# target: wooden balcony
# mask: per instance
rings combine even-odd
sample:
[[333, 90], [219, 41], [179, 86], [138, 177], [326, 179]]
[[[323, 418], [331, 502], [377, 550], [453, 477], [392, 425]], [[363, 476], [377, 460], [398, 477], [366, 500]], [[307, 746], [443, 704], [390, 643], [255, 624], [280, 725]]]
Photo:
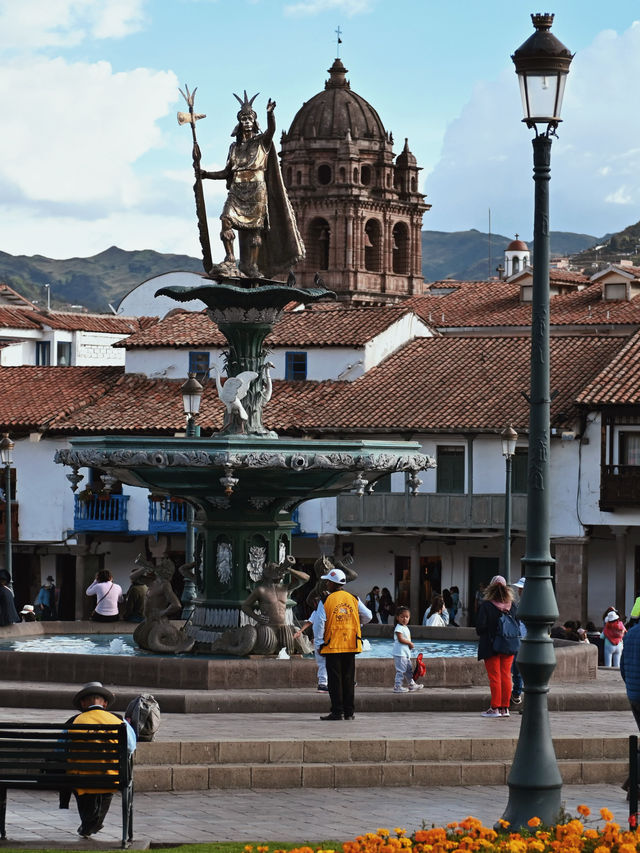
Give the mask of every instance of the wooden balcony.
[[630, 507], [640, 507], [640, 466], [626, 465], [604, 465], [601, 471], [600, 509], [604, 511], [613, 511], [617, 508]]
[[124, 532], [128, 530], [127, 511], [128, 495], [114, 495], [94, 496], [84, 501], [76, 494], [74, 510], [74, 530], [79, 531], [107, 531]]
[[[13, 501], [11, 503], [11, 541], [15, 542], [19, 540], [19, 507], [17, 503]], [[0, 540], [6, 541], [6, 503], [1, 501], [0, 502]]]
[[[352, 530], [356, 529], [400, 533], [405, 530], [418, 531], [435, 531], [447, 533], [478, 532], [498, 532], [504, 530], [505, 495], [485, 494], [462, 495], [444, 494], [420, 494], [413, 496], [406, 494], [387, 493], [362, 496], [338, 495], [337, 512], [337, 524], [341, 530]], [[524, 532], [526, 528], [526, 495], [512, 495], [512, 532]]]

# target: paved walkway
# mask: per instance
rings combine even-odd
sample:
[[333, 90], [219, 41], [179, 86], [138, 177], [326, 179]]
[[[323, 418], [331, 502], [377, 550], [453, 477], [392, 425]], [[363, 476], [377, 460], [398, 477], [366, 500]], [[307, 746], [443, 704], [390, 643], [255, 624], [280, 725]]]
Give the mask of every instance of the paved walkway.
[[[307, 789], [138, 793], [135, 798], [134, 846], [224, 841], [320, 842], [327, 840], [343, 841], [379, 827], [403, 827], [409, 834], [426, 823], [440, 825], [472, 815], [491, 825], [502, 815], [508, 800], [507, 786], [473, 787]], [[482, 719], [477, 712], [463, 713], [399, 712], [391, 713], [361, 713], [353, 722], [325, 723], [314, 713], [190, 714], [163, 714], [158, 740], [264, 739], [291, 738], [385, 738], [391, 733], [404, 738], [449, 738], [516, 737], [522, 717], [516, 713], [509, 719]], [[9, 791], [7, 814], [8, 841], [2, 844], [5, 850], [19, 847], [106, 848], [118, 845], [120, 834], [120, 803], [116, 797], [103, 831], [92, 840], [79, 839], [75, 832], [79, 822], [75, 807], [59, 811], [56, 793]], [[550, 717], [553, 737], [626, 737], [637, 730], [630, 710], [601, 712], [551, 712]], [[614, 784], [563, 787], [562, 800], [570, 813], [584, 802], [596, 815], [601, 807], [608, 807], [623, 825], [627, 814], [624, 792]], [[0, 708], [0, 720], [35, 721], [65, 719], [70, 712], [65, 692], [58, 710]], [[624, 689], [618, 672], [598, 670], [598, 687], [604, 695]], [[579, 695], [586, 685], [565, 685], [552, 687]]]
[[[491, 825], [502, 815], [508, 801], [508, 788], [503, 786], [477, 787], [447, 788], [394, 788], [376, 789], [352, 788], [333, 790], [212, 791], [188, 793], [143, 793], [135, 796], [134, 846], [222, 841], [320, 842], [328, 840], [343, 841], [379, 827], [402, 827], [410, 833], [426, 824], [442, 825], [472, 815]], [[119, 802], [115, 798], [104, 829], [95, 838], [88, 841], [77, 837], [78, 818], [73, 802], [69, 811], [57, 810], [57, 794], [8, 791], [7, 849], [23, 846], [62, 846], [66, 849], [118, 846], [121, 831]], [[584, 802], [596, 816], [600, 808], [608, 807], [621, 824], [625, 824], [627, 812], [624, 792], [612, 785], [564, 786], [562, 797], [566, 809], [574, 814], [577, 806]]]

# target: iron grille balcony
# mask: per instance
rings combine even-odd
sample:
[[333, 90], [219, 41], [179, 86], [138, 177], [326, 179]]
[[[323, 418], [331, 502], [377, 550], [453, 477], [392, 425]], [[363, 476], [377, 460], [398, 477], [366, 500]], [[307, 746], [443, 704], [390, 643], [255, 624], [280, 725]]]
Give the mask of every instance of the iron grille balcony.
[[76, 495], [74, 501], [74, 530], [79, 531], [115, 531], [122, 532], [128, 530], [127, 511], [128, 495], [111, 495], [93, 496], [85, 500]]
[[149, 531], [153, 533], [168, 532], [179, 533], [186, 532], [187, 518], [187, 510], [188, 504], [181, 499], [163, 498], [159, 500], [149, 497]]

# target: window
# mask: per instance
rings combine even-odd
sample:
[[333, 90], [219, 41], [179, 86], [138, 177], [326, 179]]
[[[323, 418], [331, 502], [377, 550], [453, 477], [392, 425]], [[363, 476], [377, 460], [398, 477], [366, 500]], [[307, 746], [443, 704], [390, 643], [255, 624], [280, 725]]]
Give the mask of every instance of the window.
[[367, 186], [371, 185], [372, 175], [370, 166], [366, 165], [361, 167], [361, 181], [362, 185]]
[[378, 272], [381, 270], [381, 225], [376, 219], [369, 219], [365, 226], [364, 242], [365, 252], [365, 268], [367, 271]]
[[196, 373], [196, 377], [201, 383], [208, 378], [208, 373], [210, 365], [210, 353], [205, 351], [191, 351], [189, 354], [189, 364], [188, 373]]
[[49, 341], [36, 341], [36, 365], [41, 366], [48, 366], [51, 362], [51, 346]]
[[620, 432], [619, 437], [619, 461], [621, 465], [625, 465], [640, 466], [640, 432]]
[[330, 165], [323, 164], [318, 167], [317, 174], [319, 184], [323, 185], [327, 185], [331, 182], [332, 178], [332, 174]]
[[311, 221], [309, 227], [307, 240], [305, 241], [307, 258], [307, 263], [310, 269], [321, 270], [329, 270], [330, 232], [329, 223], [324, 219], [320, 218], [316, 218]]
[[56, 364], [59, 366], [69, 366], [71, 363], [71, 342], [58, 342], [56, 350]]
[[437, 447], [436, 455], [437, 463], [436, 489], [437, 493], [454, 494], [463, 494], [465, 485], [465, 450], [463, 446], [449, 446], [443, 445]]
[[409, 238], [408, 229], [405, 223], [398, 222], [394, 227], [392, 231], [392, 264], [394, 273], [406, 275], [409, 271]]
[[307, 352], [287, 352], [285, 355], [285, 379], [295, 381], [307, 379]]
[[517, 494], [527, 494], [528, 461], [528, 448], [516, 448], [515, 454], [512, 461], [512, 493]]

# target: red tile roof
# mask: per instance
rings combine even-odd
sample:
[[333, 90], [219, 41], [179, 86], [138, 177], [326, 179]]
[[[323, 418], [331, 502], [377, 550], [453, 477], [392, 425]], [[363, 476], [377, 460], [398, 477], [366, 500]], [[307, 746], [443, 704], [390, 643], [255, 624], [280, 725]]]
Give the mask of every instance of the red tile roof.
[[[442, 337], [417, 339], [354, 382], [274, 382], [274, 394], [264, 413], [265, 425], [284, 434], [328, 434], [458, 432], [464, 430], [501, 431], [509, 420], [518, 431], [526, 432], [530, 410], [523, 394], [529, 391], [530, 341], [524, 337]], [[51, 368], [0, 368], [0, 422], [5, 428], [31, 430], [45, 427], [52, 433], [170, 434], [185, 428], [180, 389], [183, 380], [150, 379], [141, 375], [125, 374], [122, 368]], [[624, 338], [580, 335], [551, 339], [551, 388], [556, 393], [551, 408], [552, 426], [573, 426], [579, 412], [574, 400], [626, 346]], [[222, 410], [213, 381], [206, 386], [198, 420], [204, 434], [221, 428]]]
[[[522, 392], [529, 392], [530, 341], [523, 337], [443, 337], [417, 339], [353, 383], [321, 383], [324, 388], [294, 388], [280, 399], [275, 392], [268, 409], [268, 421], [271, 428], [319, 431], [405, 431], [418, 432], [475, 429], [502, 430], [507, 420], [511, 420], [515, 428], [526, 432], [530, 410]], [[551, 339], [551, 387], [556, 394], [551, 407], [552, 424], [559, 427], [572, 425], [577, 415], [574, 399], [582, 389], [624, 347], [625, 339], [590, 336], [566, 336]]]
[[50, 367], [23, 366], [19, 367], [0, 367], [0, 422], [4, 428], [11, 430], [17, 428], [27, 431], [35, 431], [85, 406], [89, 405], [112, 390], [122, 375], [123, 367]]
[[[357, 307], [343, 306], [337, 311], [333, 305], [312, 305], [303, 311], [286, 311], [266, 340], [266, 347], [294, 346], [299, 347], [362, 346], [410, 312], [406, 305], [381, 307], [375, 306]], [[205, 312], [187, 312], [178, 310], [167, 315], [151, 328], [133, 335], [118, 344], [127, 349], [157, 347], [215, 347], [226, 346], [226, 340]]]
[[53, 329], [73, 331], [81, 331], [98, 332], [114, 334], [129, 335], [156, 323], [158, 318], [152, 317], [126, 317], [109, 314], [89, 314], [72, 312], [50, 311], [45, 311], [26, 306], [0, 304], [0, 335], [2, 328], [26, 328], [41, 329], [46, 326]]
[[638, 405], [640, 401], [640, 332], [637, 332], [617, 355], [588, 385], [577, 398], [579, 403], [590, 406], [611, 405]]
[[[428, 294], [411, 298], [403, 305], [413, 310], [427, 323], [439, 328], [459, 328], [511, 326], [525, 328], [531, 325], [531, 303], [520, 302], [520, 285], [516, 282], [498, 281], [454, 282], [437, 282], [433, 287], [449, 287], [456, 288], [451, 293], [443, 295]], [[630, 301], [603, 301], [600, 283], [591, 283], [582, 290], [551, 297], [550, 304], [551, 326], [581, 325], [586, 326], [615, 324], [632, 326], [640, 325], [640, 295]]]

